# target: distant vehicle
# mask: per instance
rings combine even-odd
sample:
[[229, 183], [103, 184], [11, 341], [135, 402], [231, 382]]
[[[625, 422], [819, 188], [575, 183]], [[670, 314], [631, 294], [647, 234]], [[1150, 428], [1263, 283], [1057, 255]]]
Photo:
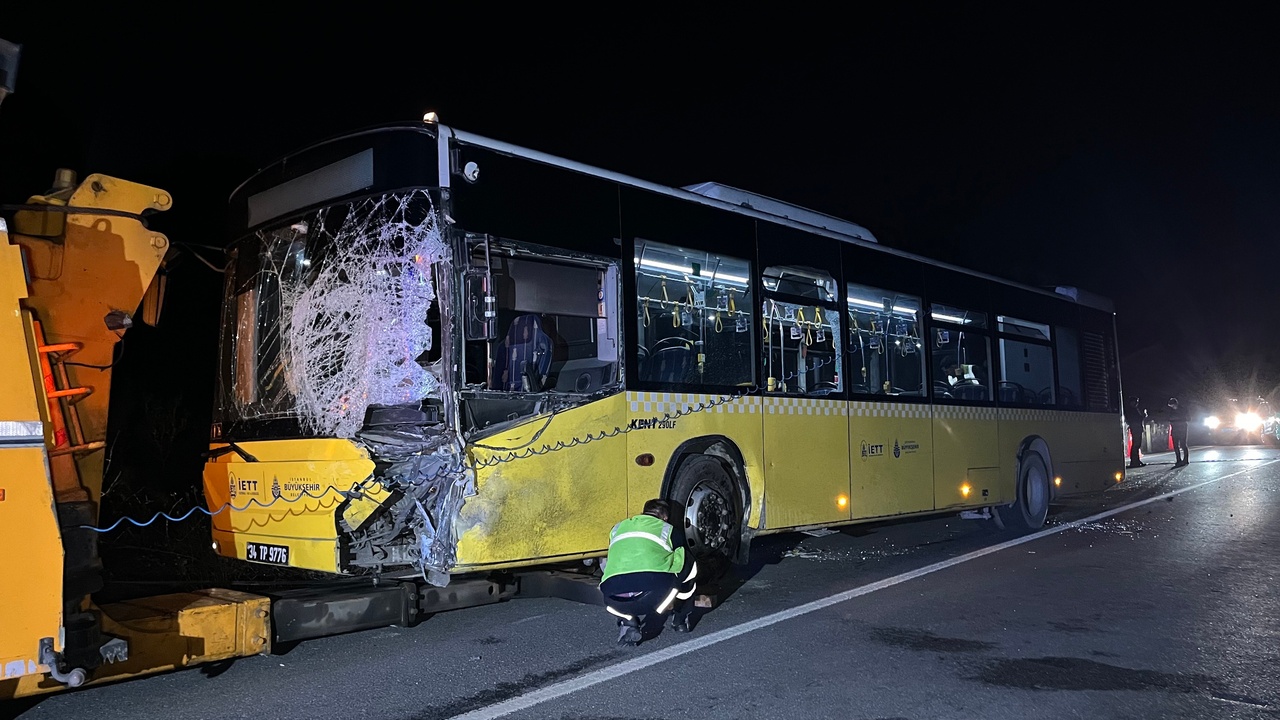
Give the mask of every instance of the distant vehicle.
[[1270, 444], [1280, 444], [1280, 410], [1263, 400], [1261, 409], [1263, 410], [1262, 417], [1263, 422], [1262, 429], [1262, 434], [1264, 441]]
[[1278, 431], [1275, 415], [1268, 401], [1262, 398], [1243, 400], [1232, 398], [1203, 418], [1202, 423], [1208, 435], [1209, 444], [1256, 444], [1262, 442], [1268, 431], [1273, 439]]

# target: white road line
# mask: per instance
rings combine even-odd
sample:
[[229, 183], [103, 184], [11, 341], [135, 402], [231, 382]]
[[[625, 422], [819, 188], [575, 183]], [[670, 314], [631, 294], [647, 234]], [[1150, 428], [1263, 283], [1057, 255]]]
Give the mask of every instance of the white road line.
[[1010, 548], [1106, 518], [1144, 505], [1162, 500], [1279, 462], [1277, 459], [1150, 498], [1111, 509], [1086, 518], [1059, 525], [946, 560], [769, 615], [668, 647], [488, 706], [455, 716], [449, 720], [490, 720], [502, 717], [693, 652], [754, 631], [884, 589]]

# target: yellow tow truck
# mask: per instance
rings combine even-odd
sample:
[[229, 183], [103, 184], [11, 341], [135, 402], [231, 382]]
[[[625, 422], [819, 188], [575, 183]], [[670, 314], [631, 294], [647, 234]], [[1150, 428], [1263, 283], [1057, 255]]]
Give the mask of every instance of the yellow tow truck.
[[[58, 170], [52, 189], [7, 209], [0, 221], [0, 468], [0, 675], [0, 701], [269, 651], [271, 642], [270, 599], [219, 588], [98, 606], [90, 598], [103, 584], [95, 531], [102, 487], [112, 362], [117, 343], [134, 322], [154, 320], [164, 284], [157, 274], [169, 249], [169, 239], [146, 226], [145, 215], [170, 209], [173, 199], [163, 190], [102, 175], [91, 175], [79, 181], [71, 170]], [[0, 101], [13, 90], [19, 47], [0, 39]]]

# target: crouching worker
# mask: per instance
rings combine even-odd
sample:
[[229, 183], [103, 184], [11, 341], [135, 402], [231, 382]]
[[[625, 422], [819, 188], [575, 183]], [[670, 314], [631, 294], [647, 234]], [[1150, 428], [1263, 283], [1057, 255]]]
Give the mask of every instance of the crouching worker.
[[690, 630], [689, 618], [696, 586], [697, 565], [686, 548], [683, 529], [670, 524], [671, 502], [661, 499], [651, 499], [644, 504], [643, 513], [623, 520], [612, 528], [606, 562], [600, 587], [607, 610], [619, 618], [619, 644], [631, 646], [640, 644], [645, 627], [656, 620], [659, 627], [666, 613], [672, 613], [671, 626], [677, 633]]

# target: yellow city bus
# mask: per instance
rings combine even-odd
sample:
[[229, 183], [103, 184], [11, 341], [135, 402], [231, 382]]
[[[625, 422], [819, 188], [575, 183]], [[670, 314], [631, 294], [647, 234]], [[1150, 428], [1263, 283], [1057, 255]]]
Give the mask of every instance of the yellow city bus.
[[233, 193], [216, 416], [204, 481], [215, 550], [226, 557], [335, 573], [420, 574], [437, 586], [460, 574], [587, 560], [605, 554], [610, 526], [658, 495], [680, 503], [691, 549], [709, 561], [742, 561], [757, 535], [887, 519], [961, 513], [1023, 528], [1040, 527], [1056, 497], [1101, 490], [1123, 478], [1123, 440], [1113, 310], [1107, 300], [1071, 288], [1037, 289], [885, 247], [859, 225], [718, 184], [671, 188], [424, 121], [376, 128], [325, 141], [273, 163]]

